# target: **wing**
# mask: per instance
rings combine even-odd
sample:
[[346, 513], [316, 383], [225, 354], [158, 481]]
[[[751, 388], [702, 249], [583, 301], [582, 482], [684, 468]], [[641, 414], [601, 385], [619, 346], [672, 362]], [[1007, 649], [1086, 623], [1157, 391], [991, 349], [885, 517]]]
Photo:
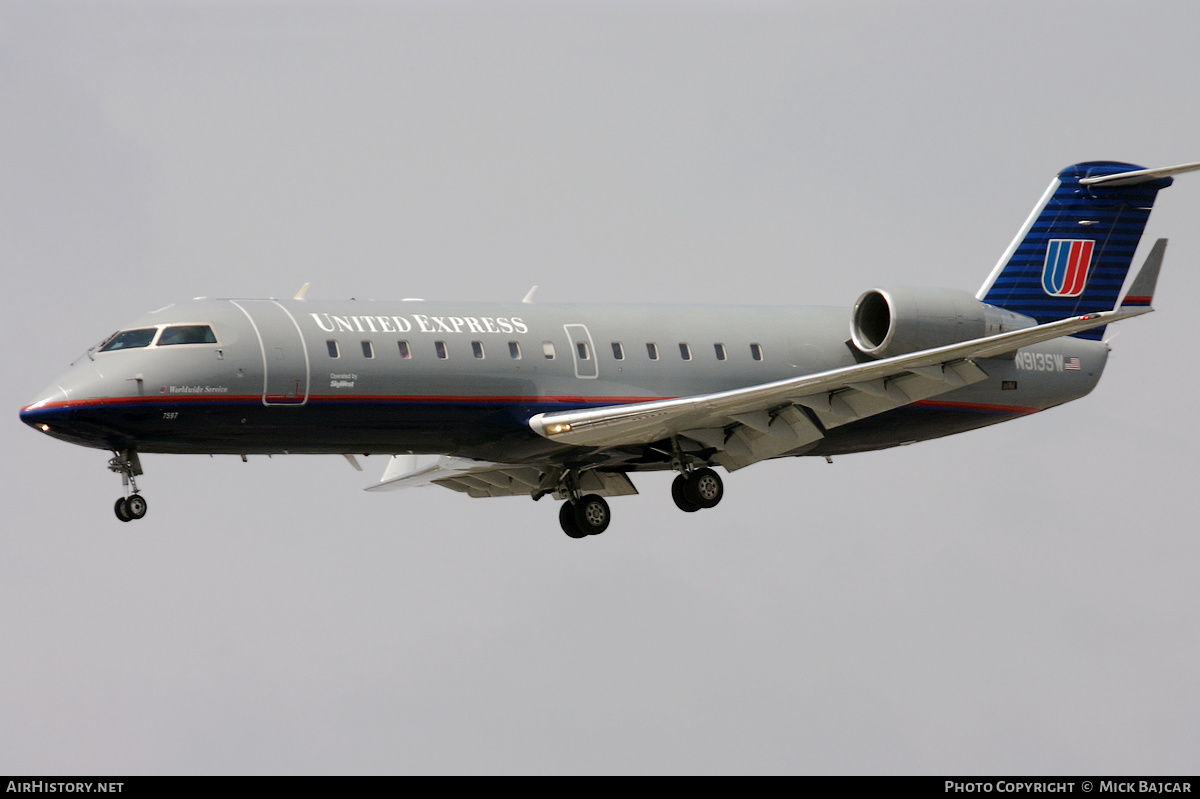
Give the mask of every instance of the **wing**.
[[[1124, 306], [1112, 311], [1099, 312], [978, 339], [808, 375], [723, 392], [622, 405], [538, 414], [528, 421], [531, 428], [546, 439], [579, 446], [598, 447], [645, 444], [680, 435], [717, 451], [712, 459], [731, 470], [795, 450], [824, 437], [823, 429], [796, 406], [808, 407], [824, 429], [832, 428], [985, 380], [988, 375], [977, 361], [1006, 355], [1026, 346], [1087, 330], [1150, 311], [1149, 307]], [[1149, 296], [1153, 286], [1137, 289]]]

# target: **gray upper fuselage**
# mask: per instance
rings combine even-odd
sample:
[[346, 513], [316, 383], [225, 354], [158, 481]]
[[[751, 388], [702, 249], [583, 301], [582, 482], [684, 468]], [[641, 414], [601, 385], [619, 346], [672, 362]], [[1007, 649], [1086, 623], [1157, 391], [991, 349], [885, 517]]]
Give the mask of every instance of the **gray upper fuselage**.
[[[447, 452], [493, 460], [541, 457], [570, 451], [538, 438], [524, 424], [531, 415], [549, 410], [709, 393], [837, 368], [868, 359], [849, 343], [850, 309], [818, 307], [525, 304], [200, 299], [169, 306], [123, 326], [121, 330], [209, 324], [216, 342], [90, 352], [21, 413], [31, 425], [60, 412], [50, 433], [84, 445], [115, 449], [132, 446], [144, 452]], [[812, 451], [823, 453], [879, 448], [964, 430], [1060, 404], [1088, 393], [1099, 378], [1108, 349], [1102, 343], [1066, 337], [1032, 348], [1015, 358], [982, 361], [990, 379], [947, 395], [926, 410], [958, 411], [959, 416], [909, 428], [886, 416], [865, 426], [848, 425]]]

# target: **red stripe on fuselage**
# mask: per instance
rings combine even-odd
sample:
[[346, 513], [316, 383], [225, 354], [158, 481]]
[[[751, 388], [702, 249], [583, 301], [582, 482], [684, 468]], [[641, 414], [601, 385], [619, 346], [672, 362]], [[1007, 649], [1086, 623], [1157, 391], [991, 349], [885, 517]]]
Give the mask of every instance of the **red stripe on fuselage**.
[[991, 412], [1008, 413], [1026, 415], [1038, 412], [1043, 409], [1019, 406], [979, 403], [954, 402], [946, 401], [924, 400], [912, 403], [913, 407]]

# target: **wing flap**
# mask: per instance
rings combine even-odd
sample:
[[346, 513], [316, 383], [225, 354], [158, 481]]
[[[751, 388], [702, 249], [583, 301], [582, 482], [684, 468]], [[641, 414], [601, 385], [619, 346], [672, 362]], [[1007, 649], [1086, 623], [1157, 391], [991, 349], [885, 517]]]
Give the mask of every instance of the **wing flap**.
[[722, 449], [712, 458], [730, 471], [813, 444], [824, 436], [823, 431], [795, 406], [788, 406], [775, 413], [766, 430], [761, 430], [745, 425], [732, 428]]

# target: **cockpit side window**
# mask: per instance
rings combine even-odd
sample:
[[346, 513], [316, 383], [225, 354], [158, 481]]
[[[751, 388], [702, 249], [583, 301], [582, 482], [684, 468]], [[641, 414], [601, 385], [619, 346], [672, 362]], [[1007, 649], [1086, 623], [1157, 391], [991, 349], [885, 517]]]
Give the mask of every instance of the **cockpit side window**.
[[138, 329], [121, 331], [115, 334], [100, 348], [101, 352], [148, 347], [157, 332], [155, 327]]
[[185, 344], [216, 344], [217, 340], [210, 326], [206, 325], [178, 325], [165, 327], [158, 341], [158, 346]]

